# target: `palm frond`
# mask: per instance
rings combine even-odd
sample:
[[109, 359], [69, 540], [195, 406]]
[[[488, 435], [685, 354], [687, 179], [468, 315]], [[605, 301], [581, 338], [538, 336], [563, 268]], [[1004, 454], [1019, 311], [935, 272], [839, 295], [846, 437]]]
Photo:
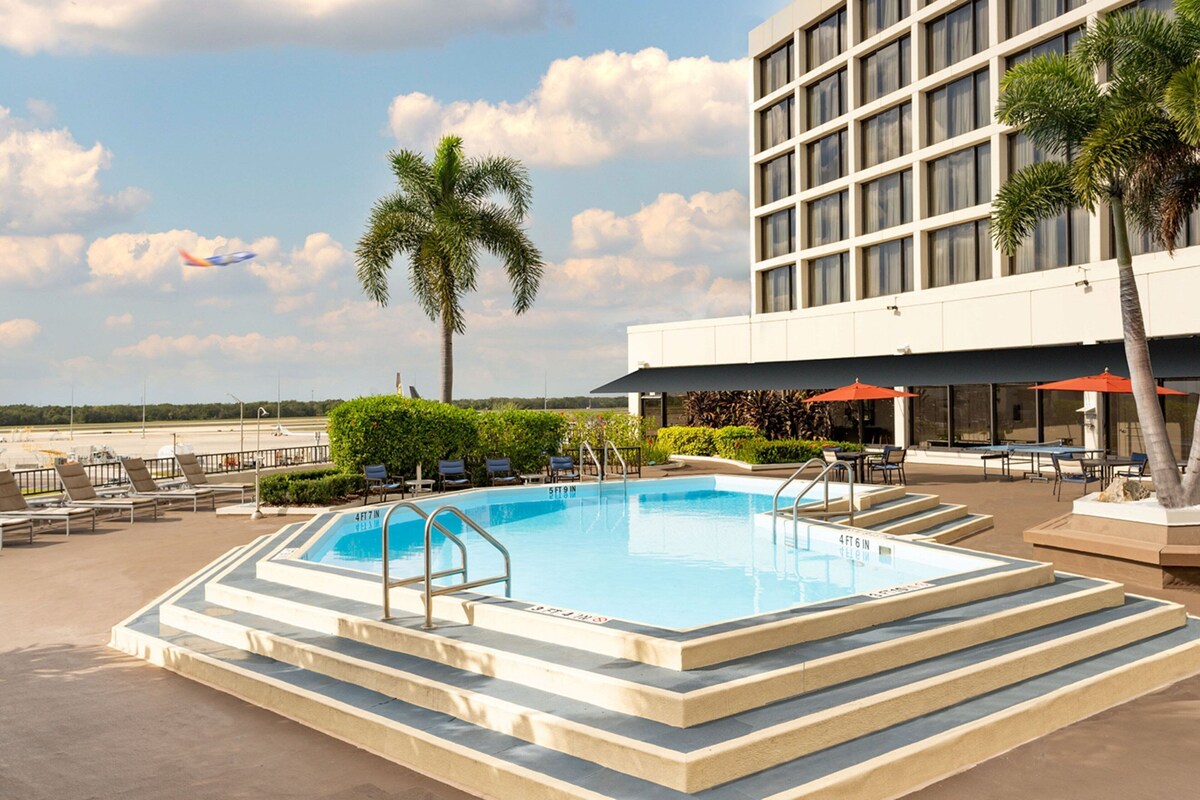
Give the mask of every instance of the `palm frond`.
[[1141, 160], [1157, 150], [1170, 145], [1175, 137], [1171, 124], [1159, 110], [1141, 104], [1127, 107], [1111, 107], [1103, 116], [1080, 144], [1074, 160], [1074, 186], [1077, 195], [1085, 206], [1091, 209], [1098, 198], [1122, 186], [1128, 175]]
[[1006, 255], [1014, 255], [1020, 244], [1033, 233], [1039, 222], [1053, 217], [1079, 204], [1073, 189], [1071, 170], [1068, 164], [1058, 161], [1047, 161], [1029, 165], [1012, 174], [994, 197], [990, 231], [995, 246]]
[[530, 309], [536, 297], [545, 270], [541, 254], [520, 226], [520, 219], [514, 210], [508, 211], [491, 207], [481, 217], [481, 243], [494, 255], [502, 260], [513, 294], [513, 307], [516, 314], [521, 314]]
[[1080, 62], [1055, 54], [1047, 54], [1030, 59], [1010, 68], [1001, 81], [1001, 95], [996, 108], [996, 119], [1002, 123], [1022, 127], [1031, 140], [1040, 147], [1057, 155], [1064, 155], [1082, 140], [1095, 125], [1101, 114], [1103, 99], [1092, 73]]
[[1200, 147], [1200, 61], [1195, 61], [1177, 71], [1167, 83], [1163, 100], [1166, 113], [1175, 124], [1182, 138], [1191, 145]]
[[477, 160], [470, 160], [462, 178], [461, 186], [463, 194], [478, 200], [484, 200], [495, 194], [500, 194], [521, 221], [525, 220], [532, 198], [532, 186], [527, 169], [516, 159], [505, 156], [490, 156]]
[[446, 135], [439, 141], [432, 166], [432, 171], [440, 190], [439, 195], [442, 202], [457, 195], [457, 186], [464, 167], [463, 160], [463, 143], [460, 137], [453, 135]]
[[432, 169], [422, 154], [408, 150], [390, 152], [389, 158], [393, 174], [401, 191], [429, 204], [436, 195], [436, 185]]
[[385, 307], [389, 301], [389, 291], [387, 275], [393, 260], [398, 253], [413, 249], [420, 240], [426, 228], [419, 204], [414, 203], [407, 195], [397, 192], [376, 202], [369, 217], [367, 229], [358, 242], [355, 251], [357, 277], [366, 295]]
[[1131, 9], [1101, 16], [1096, 23], [1080, 40], [1072, 50], [1071, 57], [1092, 70], [1109, 65], [1113, 77], [1123, 76], [1160, 84], [1166, 81], [1177, 69], [1191, 62], [1193, 53], [1175, 21], [1162, 13], [1141, 9]]

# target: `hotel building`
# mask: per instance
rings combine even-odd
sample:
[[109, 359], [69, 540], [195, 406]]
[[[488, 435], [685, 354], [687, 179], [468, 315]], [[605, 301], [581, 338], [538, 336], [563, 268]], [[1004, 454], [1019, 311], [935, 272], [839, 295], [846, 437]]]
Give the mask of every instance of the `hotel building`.
[[[1035, 54], [1069, 51], [1090, 21], [1125, 8], [1171, 9], [1165, 0], [797, 0], [751, 32], [748, 43], [753, 62], [750, 157], [751, 236], [749, 313], [744, 316], [631, 326], [628, 330], [629, 374], [597, 390], [631, 392], [631, 408], [666, 424], [681, 424], [686, 391], [726, 389], [827, 389], [855, 380], [911, 389], [919, 398], [871, 403], [867, 418], [868, 440], [903, 444], [939, 457], [953, 458], [965, 447], [995, 442], [1067, 440], [1124, 452], [1142, 449], [1132, 398], [1030, 391], [1030, 383], [1097, 373], [1107, 367], [1126, 375], [1109, 210], [1073, 211], [1045, 222], [1011, 259], [992, 248], [988, 220], [992, 196], [1012, 171], [1047, 157], [1018, 130], [994, 122], [993, 112], [1004, 70]], [[1134, 259], [1157, 376], [1169, 387], [1200, 392], [1200, 214], [1193, 215], [1173, 258], [1133, 230]], [[1188, 451], [1197, 397], [1166, 399], [1167, 422], [1180, 456]]]

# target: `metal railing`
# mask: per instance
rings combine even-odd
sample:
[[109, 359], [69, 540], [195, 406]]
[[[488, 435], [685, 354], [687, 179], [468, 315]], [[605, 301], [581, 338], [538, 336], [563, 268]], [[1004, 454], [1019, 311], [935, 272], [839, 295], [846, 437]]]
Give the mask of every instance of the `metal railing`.
[[[614, 445], [615, 449], [623, 456], [630, 476], [639, 478], [641, 477], [642, 459], [642, 448], [637, 446], [618, 446]], [[595, 467], [590, 464], [580, 464], [581, 474], [592, 475]]]
[[[425, 620], [423, 626], [424, 630], [434, 630], [432, 601], [434, 596], [455, 592], [499, 582], [505, 582], [505, 597], [511, 597], [511, 560], [509, 552], [504, 546], [481, 526], [462, 511], [454, 506], [447, 505], [439, 508], [429, 515], [425, 525], [424, 538], [425, 557], [424, 586]], [[435, 575], [432, 571], [431, 536], [436, 523], [436, 518], [443, 513], [450, 513], [457, 517], [465, 524], [470, 527], [501, 553], [504, 560], [504, 575], [473, 580], [467, 580], [467, 574], [463, 574], [464, 582], [450, 586], [434, 588], [432, 582]]]
[[[800, 502], [819, 481], [823, 484], [823, 503], [818, 509], [804, 510], [804, 516], [816, 517], [847, 516], [847, 523], [853, 526], [855, 513], [854, 498], [854, 467], [848, 462], [837, 460], [828, 463], [822, 459], [812, 458], [807, 461], [796, 470], [777, 488], [772, 501], [772, 526], [773, 542], [776, 536], [777, 522], [780, 510], [778, 503], [779, 497], [787, 486], [799, 477], [801, 473], [811, 466], [816, 465], [822, 466], [821, 471], [804, 486], [795, 496], [790, 510], [793, 522], [797, 524]], [[848, 487], [846, 510], [830, 510], [829, 486], [830, 476], [836, 469], [845, 470]]]
[[[195, 454], [204, 473], [214, 474], [253, 470], [261, 451], [262, 461], [261, 466], [267, 468], [329, 462], [329, 445], [310, 445], [306, 446], [266, 448], [261, 450]], [[14, 470], [13, 475], [23, 494], [32, 495], [61, 491], [54, 467], [40, 467], [35, 469]], [[83, 464], [83, 468], [95, 487], [116, 486], [126, 483], [127, 479], [119, 461]], [[145, 464], [156, 479], [182, 478], [182, 473], [174, 457], [145, 459]]]
[[[429, 581], [425, 573], [391, 582], [389, 571], [390, 564], [389, 551], [389, 523], [392, 516], [397, 510], [404, 509], [413, 511], [428, 524], [430, 520], [430, 514], [410, 501], [402, 501], [387, 509], [382, 522], [382, 557], [383, 613], [382, 619], [387, 620], [392, 618], [390, 610], [390, 588], [411, 584], [424, 580]], [[466, 580], [468, 569], [468, 557], [466, 547], [462, 540], [439, 523], [434, 527], [458, 547], [461, 557], [461, 566], [457, 569], [450, 569], [436, 573], [433, 577], [439, 578], [459, 574]], [[426, 536], [426, 546], [428, 550], [429, 532]]]
[[622, 475], [625, 494], [628, 495], [628, 466], [623, 456], [612, 441], [606, 440], [604, 444], [603, 457], [603, 469], [606, 474], [608, 470], [608, 455], [611, 450], [616, 456], [622, 468]]
[[604, 478], [604, 469], [602, 464], [588, 441], [583, 441], [580, 445], [579, 455], [580, 473], [582, 475], [582, 466], [585, 462], [584, 455], [585, 451], [590, 457], [591, 461], [595, 466], [597, 472], [598, 490], [598, 494], [602, 495]]

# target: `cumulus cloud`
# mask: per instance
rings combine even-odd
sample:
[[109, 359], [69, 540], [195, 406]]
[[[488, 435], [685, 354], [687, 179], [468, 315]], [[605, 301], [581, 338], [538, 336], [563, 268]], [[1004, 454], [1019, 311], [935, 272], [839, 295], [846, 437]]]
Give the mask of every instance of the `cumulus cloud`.
[[179, 336], [167, 336], [153, 334], [132, 345], [116, 349], [113, 354], [120, 357], [133, 357], [151, 360], [180, 357], [198, 359], [226, 358], [245, 363], [259, 363], [283, 359], [291, 360], [302, 354], [302, 343], [297, 337], [289, 335], [269, 337], [257, 332], [242, 335], [224, 335], [210, 334], [203, 336], [191, 334]]
[[434, 47], [453, 39], [485, 33], [516, 33], [569, 23], [571, 16], [566, 0], [478, 0], [450, 3], [439, 0], [210, 0], [200, 7], [192, 0], [8, 0], [0, 4], [0, 43], [21, 53], [104, 50], [138, 53], [168, 52], [180, 49], [206, 51], [277, 45], [311, 45], [358, 51]]
[[54, 285], [61, 285], [76, 272], [82, 272], [83, 237], [75, 234], [56, 234], [44, 237], [24, 236], [0, 236], [0, 287], [34, 289]]
[[719, 193], [701, 192], [686, 198], [679, 194], [660, 194], [655, 201], [629, 216], [619, 216], [610, 210], [592, 208], [579, 213], [572, 219], [572, 247], [581, 252], [590, 253], [618, 248], [636, 250], [653, 256], [669, 258], [700, 254], [726, 253], [746, 246], [749, 209], [746, 197], [735, 189]]
[[48, 129], [38, 128], [13, 116], [8, 108], [0, 106], [0, 230], [10, 233], [37, 233], [56, 232], [121, 218], [140, 210], [148, 200], [148, 195], [139, 188], [126, 188], [114, 194], [107, 194], [100, 185], [100, 173], [111, 165], [111, 153], [98, 142], [86, 148], [77, 142], [67, 128]]
[[41, 326], [32, 319], [18, 318], [0, 322], [0, 348], [13, 348], [26, 344], [36, 337], [41, 330]]
[[352, 262], [349, 252], [328, 233], [318, 232], [307, 236], [302, 246], [292, 249], [284, 258], [272, 259], [259, 258], [249, 263], [249, 271], [261, 279], [271, 291], [277, 294], [292, 296], [289, 303], [294, 306], [299, 302], [299, 296], [316, 289], [327, 287], [331, 279], [341, 271], [347, 270]]
[[105, 318], [105, 327], [111, 330], [117, 330], [132, 327], [134, 320], [133, 314], [128, 312], [118, 315], [111, 315]]
[[537, 165], [589, 165], [623, 154], [662, 157], [735, 154], [744, 150], [746, 137], [748, 60], [721, 62], [704, 57], [671, 59], [661, 49], [649, 48], [636, 53], [608, 52], [553, 61], [534, 92], [518, 102], [457, 101], [444, 103], [419, 92], [395, 97], [389, 108], [391, 132], [404, 147], [428, 146], [445, 132], [461, 135], [473, 152], [503, 152]]

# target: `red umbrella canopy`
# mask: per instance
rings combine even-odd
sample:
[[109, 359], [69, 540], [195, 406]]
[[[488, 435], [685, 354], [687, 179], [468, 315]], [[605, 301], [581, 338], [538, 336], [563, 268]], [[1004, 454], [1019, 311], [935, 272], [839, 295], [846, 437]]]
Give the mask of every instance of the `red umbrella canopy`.
[[852, 384], [845, 386], [808, 398], [804, 402], [808, 403], [819, 402], [860, 401], [886, 399], [901, 397], [918, 397], [914, 393], [899, 391], [893, 389], [862, 383], [857, 380]]
[[[1029, 388], [1036, 390], [1086, 391], [1105, 393], [1115, 393], [1132, 394], [1132, 386], [1129, 378], [1113, 375], [1106, 369], [1103, 373], [1096, 375], [1076, 378], [1036, 385]], [[1183, 395], [1187, 393], [1163, 387], [1157, 387], [1157, 394], [1162, 395]]]

